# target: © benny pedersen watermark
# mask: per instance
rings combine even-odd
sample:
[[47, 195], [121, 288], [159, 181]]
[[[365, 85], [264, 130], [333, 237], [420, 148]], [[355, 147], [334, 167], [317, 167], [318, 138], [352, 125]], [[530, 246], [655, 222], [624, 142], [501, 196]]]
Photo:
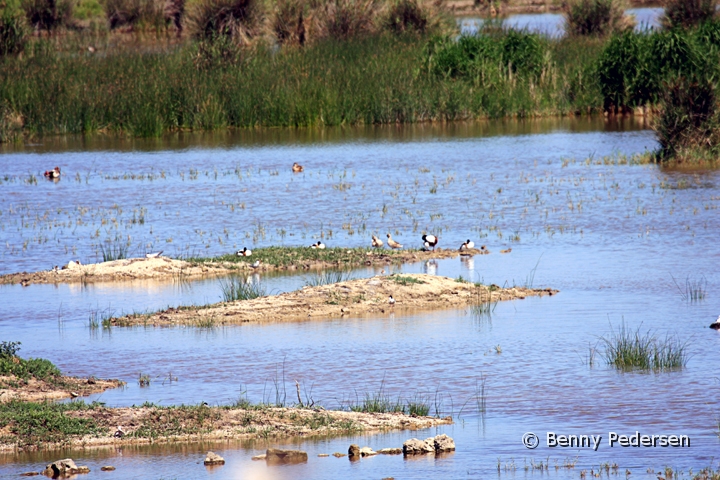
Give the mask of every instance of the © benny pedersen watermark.
[[[606, 438], [608, 447], [690, 447], [691, 442], [688, 435], [664, 434], [642, 434], [637, 431], [632, 434], [627, 435], [609, 432]], [[545, 441], [545, 446], [550, 447], [589, 448], [595, 451], [603, 444], [603, 435], [590, 435], [560, 434], [553, 432], [546, 432]], [[522, 444], [529, 449], [535, 449], [540, 445], [541, 441], [539, 436], [531, 432], [526, 432], [522, 438]]]

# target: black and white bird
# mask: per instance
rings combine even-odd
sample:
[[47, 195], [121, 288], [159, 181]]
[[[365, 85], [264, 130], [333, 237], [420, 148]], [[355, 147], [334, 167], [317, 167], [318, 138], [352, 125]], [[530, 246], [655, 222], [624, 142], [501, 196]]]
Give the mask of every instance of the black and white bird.
[[261, 263], [261, 261], [260, 260], [256, 260], [253, 264], [250, 265], [251, 268], [256, 269], [260, 267]]
[[474, 242], [472, 242], [469, 238], [467, 241], [462, 244], [461, 245], [459, 248], [460, 251], [469, 250], [474, 248], [475, 246]]
[[718, 316], [714, 323], [713, 322], [710, 326], [711, 329], [720, 330], [720, 316]]
[[160, 252], [148, 253], [144, 256], [149, 259], [154, 258], [158, 258], [162, 255], [163, 251], [158, 251]]
[[312, 244], [310, 248], [315, 249], [325, 249], [326, 247], [324, 243], [320, 241], [317, 241], [319, 242]]
[[394, 296], [390, 295], [388, 301], [390, 308], [394, 308], [396, 301], [393, 297]]
[[117, 438], [122, 438], [127, 433], [123, 430], [122, 426], [117, 426], [117, 429], [113, 436]]
[[246, 256], [251, 256], [252, 252], [251, 250], [247, 249], [247, 247], [245, 247], [241, 250], [238, 250], [236, 253], [237, 256], [243, 256], [248, 257]]
[[425, 248], [428, 249], [431, 247], [434, 249], [438, 242], [438, 238], [434, 235], [423, 235], [422, 238]]

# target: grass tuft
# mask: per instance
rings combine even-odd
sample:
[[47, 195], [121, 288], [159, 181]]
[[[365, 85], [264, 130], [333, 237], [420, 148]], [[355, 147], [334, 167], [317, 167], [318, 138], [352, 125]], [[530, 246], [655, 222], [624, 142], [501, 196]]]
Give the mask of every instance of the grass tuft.
[[348, 271], [337, 270], [331, 271], [323, 271], [315, 274], [305, 282], [306, 286], [314, 287], [348, 281], [353, 279], [354, 277], [352, 273]]
[[686, 364], [688, 359], [687, 352], [687, 343], [682, 343], [675, 337], [667, 336], [663, 339], [659, 339], [649, 331], [644, 334], [640, 334], [640, 327], [633, 332], [623, 323], [618, 331], [613, 330], [609, 337], [599, 338], [605, 347], [603, 354], [607, 363], [619, 370], [627, 371], [632, 370], [647, 370], [660, 371], [682, 369]]
[[572, 0], [565, 5], [566, 30], [569, 35], [590, 36], [603, 36], [632, 29], [635, 25], [624, 12], [626, 6], [624, 0]]
[[220, 285], [222, 293], [222, 297], [223, 301], [228, 302], [253, 299], [266, 296], [265, 288], [259, 283], [253, 283], [246, 280], [245, 278], [237, 276], [232, 276], [220, 280]]

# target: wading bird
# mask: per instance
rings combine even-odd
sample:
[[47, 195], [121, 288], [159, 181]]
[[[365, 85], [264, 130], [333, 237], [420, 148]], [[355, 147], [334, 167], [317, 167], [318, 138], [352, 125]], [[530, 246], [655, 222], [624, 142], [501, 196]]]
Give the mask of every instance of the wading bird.
[[293, 172], [297, 173], [302, 172], [303, 172], [304, 168], [304, 167], [295, 162], [292, 167]]
[[260, 267], [261, 263], [261, 261], [260, 260], [256, 260], [253, 264], [250, 265], [251, 268], [256, 269]]
[[393, 240], [390, 233], [388, 233], [387, 236], [388, 240], [387, 241], [388, 246], [393, 249], [398, 249], [403, 247], [403, 245]]
[[434, 251], [439, 239], [434, 235], [423, 235], [422, 238], [425, 248], [428, 249], [432, 247]]

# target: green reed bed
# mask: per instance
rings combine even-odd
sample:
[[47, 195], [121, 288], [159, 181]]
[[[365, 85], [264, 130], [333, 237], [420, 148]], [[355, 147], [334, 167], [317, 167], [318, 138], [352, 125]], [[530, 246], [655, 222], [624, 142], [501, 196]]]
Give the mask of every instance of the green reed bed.
[[174, 50], [157, 53], [127, 53], [106, 56], [66, 55], [51, 53], [5, 58], [0, 69], [0, 104], [8, 117], [21, 117], [25, 132], [39, 134], [85, 133], [110, 130], [137, 136], [155, 136], [178, 129], [213, 129], [229, 127], [299, 126], [400, 123], [511, 116], [552, 115], [597, 109], [602, 103], [594, 76], [585, 73], [600, 49], [588, 40], [577, 40], [587, 46], [575, 48], [583, 55], [552, 56], [559, 47], [553, 41], [534, 36], [540, 61], [530, 73], [507, 67], [508, 58], [495, 56], [464, 71], [460, 76], [446, 74], [429, 64], [425, 38], [382, 35], [339, 42], [330, 39], [302, 49], [284, 48], [277, 51], [261, 46], [241, 50], [236, 61], [198, 70], [195, 60], [200, 53], [194, 42]]
[[687, 343], [683, 343], [676, 337], [668, 335], [664, 338], [659, 338], [649, 331], [644, 334], [640, 332], [640, 326], [635, 330], [631, 330], [623, 323], [617, 331], [613, 330], [609, 337], [601, 337], [600, 341], [605, 347], [603, 354], [607, 363], [620, 370], [649, 370], [658, 371], [680, 369], [686, 365], [688, 360]]

